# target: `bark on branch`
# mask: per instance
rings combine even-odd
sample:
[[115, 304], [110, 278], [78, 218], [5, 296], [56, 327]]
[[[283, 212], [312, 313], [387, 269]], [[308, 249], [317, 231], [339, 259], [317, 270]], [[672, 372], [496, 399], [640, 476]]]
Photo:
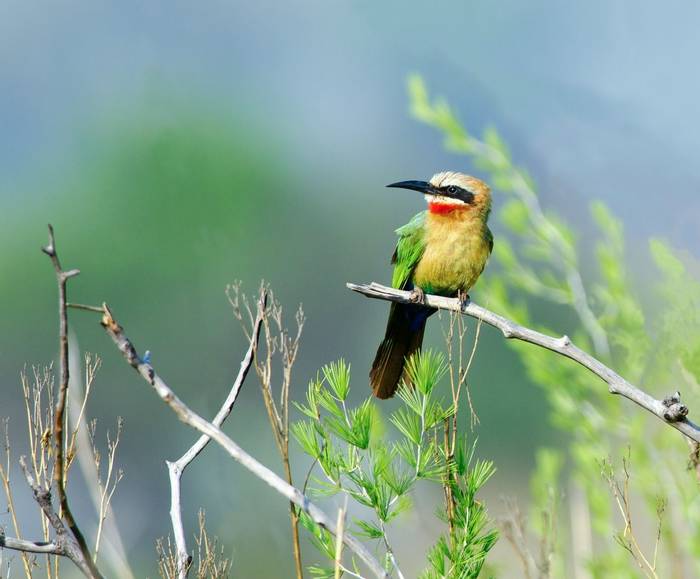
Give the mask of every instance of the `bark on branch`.
[[71, 530], [53, 507], [51, 492], [43, 487], [35, 481], [23, 455], [19, 462], [28, 485], [32, 490], [34, 498], [49, 522], [55, 533], [55, 539], [49, 542], [39, 541], [32, 541], [19, 538], [6, 537], [4, 531], [0, 528], [0, 549], [4, 548], [24, 552], [67, 557], [77, 566], [86, 577], [101, 577], [94, 574], [94, 561], [85, 558], [83, 548], [79, 543]]
[[[506, 339], [515, 339], [533, 344], [574, 360], [607, 383], [609, 392], [629, 399], [661, 420], [676, 429], [695, 442], [700, 442], [700, 427], [687, 419], [688, 407], [680, 402], [680, 393], [676, 392], [660, 401], [630, 383], [597, 359], [574, 345], [568, 336], [553, 337], [520, 325], [472, 302], [463, 305], [459, 299], [425, 294], [425, 306], [457, 312], [481, 320], [485, 323], [499, 329]], [[396, 289], [372, 282], [368, 284], [346, 283], [347, 288], [371, 298], [407, 304], [411, 304], [411, 292]]]
[[[207, 421], [188, 407], [156, 372], [152, 365], [140, 357], [132, 343], [124, 333], [123, 329], [115, 320], [108, 306], [104, 303], [103, 310], [102, 325], [126, 360], [156, 392], [161, 399], [173, 410], [180, 420], [215, 441], [233, 458], [253, 474], [303, 511], [317, 524], [331, 533], [336, 534], [336, 522], [328, 516], [305, 495], [247, 453], [217, 426]], [[388, 574], [367, 548], [359, 541], [346, 532], [343, 536], [343, 543], [363, 561], [376, 577], [388, 579]]]
[[[66, 481], [65, 436], [64, 432], [66, 423], [65, 409], [69, 384], [69, 363], [67, 303], [67, 281], [81, 273], [77, 269], [63, 270], [57, 253], [53, 227], [48, 224], [49, 243], [41, 249], [50, 259], [55, 271], [58, 289], [59, 331], [59, 350], [60, 378], [58, 398], [54, 415], [53, 438], [55, 455], [54, 466], [54, 482], [60, 507], [60, 516], [55, 514], [55, 521], [46, 513], [57, 534], [69, 532], [71, 536], [70, 544], [77, 546], [79, 550], [67, 554], [86, 576], [92, 579], [102, 578], [80, 528], [74, 518], [70, 508], [65, 488]], [[46, 511], [35, 488], [35, 498], [45, 512]], [[62, 530], [57, 527], [59, 522]]]

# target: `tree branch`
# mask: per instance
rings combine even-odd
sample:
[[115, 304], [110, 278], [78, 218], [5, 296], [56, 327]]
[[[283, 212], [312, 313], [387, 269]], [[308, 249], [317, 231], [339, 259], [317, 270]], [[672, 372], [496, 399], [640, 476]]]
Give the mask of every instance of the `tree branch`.
[[[688, 408], [680, 402], [680, 394], [676, 393], [661, 400], [656, 399], [627, 381], [611, 369], [589, 354], [574, 345], [567, 335], [557, 338], [527, 328], [471, 302], [463, 306], [459, 299], [425, 294], [425, 305], [437, 309], [443, 309], [458, 312], [477, 319], [500, 330], [506, 339], [514, 339], [530, 343], [549, 350], [571, 359], [583, 366], [608, 384], [610, 393], [622, 396], [634, 402], [667, 424], [678, 430], [693, 441], [700, 442], [700, 427], [687, 419]], [[374, 283], [362, 284], [346, 283], [348, 288], [368, 297], [407, 304], [413, 303], [410, 298], [411, 293]]]
[[[155, 371], [151, 364], [141, 359], [132, 343], [125, 335], [122, 328], [115, 320], [107, 305], [103, 304], [104, 311], [102, 325], [126, 360], [154, 389], [158, 395], [175, 413], [181, 421], [213, 439], [233, 458], [253, 474], [306, 513], [319, 526], [334, 534], [336, 530], [336, 523], [313, 503], [305, 495], [247, 453], [230, 438], [218, 427], [204, 419], [182, 402], [168, 385]], [[346, 532], [343, 537], [344, 544], [358, 556], [378, 578], [388, 578], [387, 572], [364, 545]]]
[[50, 491], [44, 488], [33, 479], [24, 456], [19, 461], [27, 483], [32, 490], [34, 498], [54, 530], [56, 537], [54, 541], [48, 542], [30, 541], [6, 537], [0, 531], [0, 547], [21, 551], [46, 554], [52, 554], [69, 558], [87, 577], [101, 577], [93, 575], [94, 564], [91, 558], [86, 559], [81, 547], [72, 532], [65, 524], [53, 507]]
[[92, 579], [101, 579], [101, 575], [93, 559], [83, 535], [72, 514], [65, 489], [65, 459], [64, 455], [65, 443], [64, 429], [66, 420], [65, 411], [69, 381], [69, 365], [67, 303], [67, 281], [81, 272], [77, 269], [65, 271], [61, 266], [56, 249], [53, 227], [49, 223], [49, 244], [41, 249], [50, 259], [55, 270], [58, 287], [59, 301], [59, 344], [60, 378], [59, 392], [54, 417], [53, 439], [55, 452], [54, 469], [54, 480], [59, 500], [61, 515], [79, 547], [83, 560], [79, 566], [86, 575]]
[[[181, 475], [187, 467], [203, 450], [210, 441], [210, 436], [204, 434], [175, 462], [165, 461], [168, 467], [171, 490], [171, 503], [170, 514], [177, 551], [178, 579], [186, 579], [188, 574], [191, 561], [191, 557], [188, 552], [182, 518], [182, 509], [180, 500], [181, 492]], [[252, 364], [259, 337], [268, 297], [265, 287], [261, 287], [256, 315], [248, 349], [241, 363], [238, 374], [227, 397], [211, 423], [214, 427], [220, 427], [229, 415], [237, 399], [240, 389], [246, 378]]]
[[30, 553], [54, 555], [61, 556], [65, 555], [62, 549], [54, 542], [37, 542], [9, 537], [5, 536], [4, 531], [0, 528], [0, 549], [6, 548], [12, 550]]

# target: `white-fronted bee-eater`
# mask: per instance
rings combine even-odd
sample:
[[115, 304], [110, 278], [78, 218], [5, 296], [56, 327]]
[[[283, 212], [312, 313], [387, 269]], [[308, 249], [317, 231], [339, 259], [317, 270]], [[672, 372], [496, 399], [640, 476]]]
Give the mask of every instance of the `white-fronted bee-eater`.
[[425, 293], [468, 300], [468, 292], [483, 271], [493, 246], [493, 237], [487, 223], [491, 207], [490, 189], [485, 183], [471, 176], [455, 172], [440, 172], [427, 181], [406, 181], [394, 183], [387, 186], [422, 192], [428, 204], [427, 210], [418, 214], [407, 224], [397, 230], [399, 239], [391, 261], [394, 265], [392, 284], [394, 288], [412, 291], [413, 304], [392, 303], [384, 339], [380, 345], [370, 372], [370, 384], [377, 398], [389, 398], [394, 394], [402, 378], [407, 357], [421, 348], [427, 318], [436, 310], [421, 306]]

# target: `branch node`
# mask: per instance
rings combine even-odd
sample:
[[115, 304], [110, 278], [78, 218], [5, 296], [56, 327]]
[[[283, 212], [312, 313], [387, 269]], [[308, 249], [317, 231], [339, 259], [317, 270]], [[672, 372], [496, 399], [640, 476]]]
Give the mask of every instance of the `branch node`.
[[681, 397], [680, 393], [681, 392], [677, 391], [665, 397], [662, 402], [665, 407], [671, 407], [672, 405], [680, 403]]
[[63, 280], [66, 280], [76, 276], [80, 274], [80, 270], [78, 269], [74, 269], [67, 271], [63, 272], [61, 276]]
[[689, 412], [688, 407], [680, 402], [680, 392], [676, 391], [676, 392], [664, 398], [662, 403], [666, 409], [663, 414], [664, 419], [670, 422], [677, 422], [685, 420]]
[[105, 302], [103, 305], [103, 311], [104, 311], [101, 323], [104, 328], [110, 330], [111, 332], [118, 333], [121, 331], [121, 327], [117, 323], [113, 317], [112, 313], [110, 309]]
[[505, 339], [510, 339], [514, 337], [514, 332], [511, 326], [508, 325], [501, 328], [502, 335], [503, 335]]

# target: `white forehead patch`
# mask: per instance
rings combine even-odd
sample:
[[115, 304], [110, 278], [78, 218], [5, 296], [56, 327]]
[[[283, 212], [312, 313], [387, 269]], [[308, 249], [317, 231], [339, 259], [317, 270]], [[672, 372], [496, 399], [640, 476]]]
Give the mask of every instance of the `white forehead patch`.
[[464, 177], [460, 173], [449, 171], [445, 172], [441, 172], [436, 174], [430, 179], [430, 183], [434, 186], [438, 187], [442, 187], [452, 185], [463, 186], [463, 181]]

